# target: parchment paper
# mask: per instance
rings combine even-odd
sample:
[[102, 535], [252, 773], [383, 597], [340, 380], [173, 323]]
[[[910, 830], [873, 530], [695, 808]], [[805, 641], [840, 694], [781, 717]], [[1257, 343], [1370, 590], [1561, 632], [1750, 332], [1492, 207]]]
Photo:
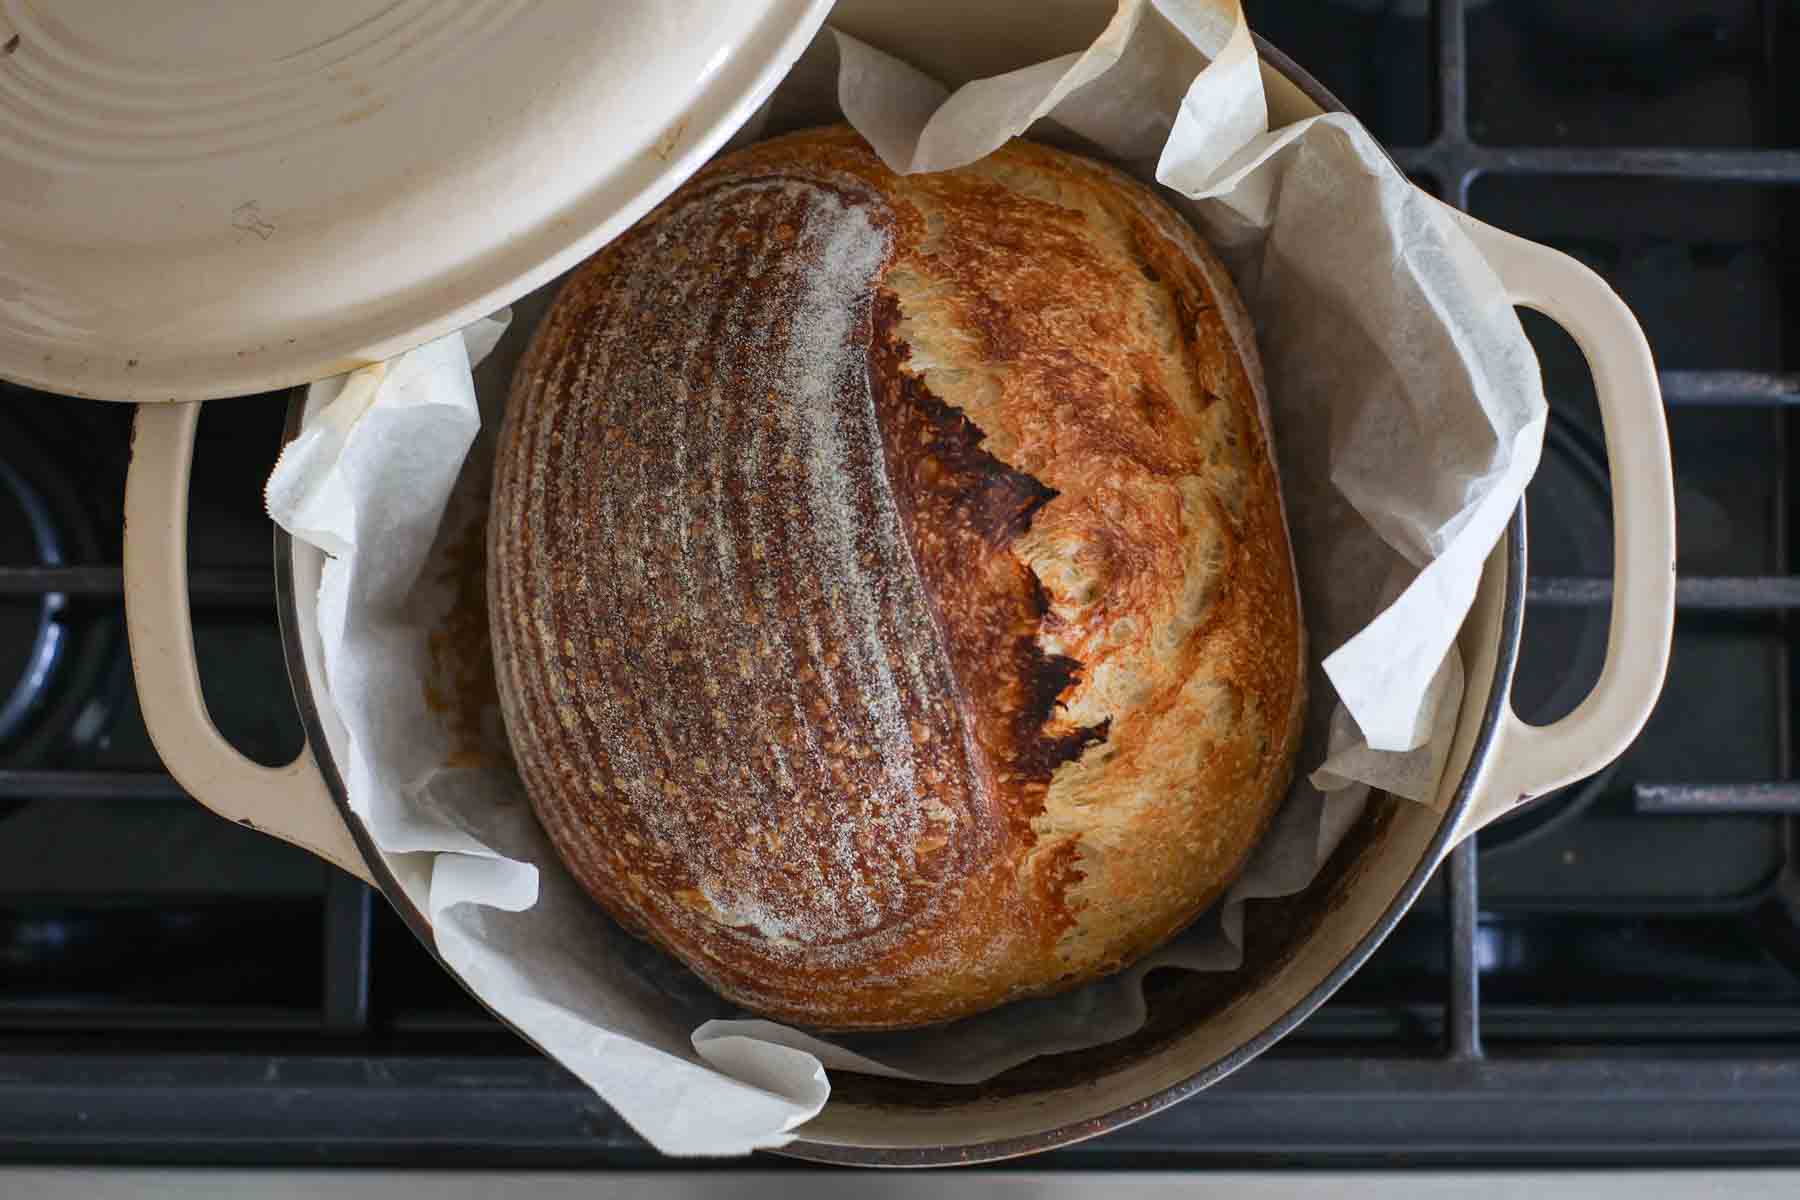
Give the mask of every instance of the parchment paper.
[[1256, 322], [1316, 670], [1300, 778], [1238, 885], [1188, 932], [1125, 974], [1073, 992], [920, 1033], [823, 1040], [732, 1012], [677, 963], [617, 930], [562, 870], [525, 804], [492, 703], [480, 536], [494, 427], [511, 365], [546, 298], [533, 296], [472, 381], [470, 364], [496, 340], [488, 323], [318, 387], [327, 404], [279, 460], [268, 489], [271, 515], [328, 554], [319, 603], [328, 689], [352, 741], [346, 776], [351, 802], [385, 852], [429, 857], [431, 917], [440, 953], [485, 1001], [586, 1082], [661, 1151], [722, 1155], [783, 1144], [827, 1099], [826, 1068], [972, 1082], [1035, 1055], [1097, 1044], [1131, 1033], [1144, 1021], [1141, 975], [1157, 965], [1224, 971], [1240, 964], [1244, 901], [1300, 891], [1357, 817], [1370, 784], [1423, 803], [1434, 799], [1463, 687], [1454, 642], [1485, 560], [1536, 465], [1546, 414], [1535, 360], [1493, 271], [1437, 205], [1407, 184], [1353, 119], [1329, 115], [1270, 132], [1253, 46], [1236, 4], [1214, 0], [1124, 0], [1109, 28], [1087, 49], [951, 91], [879, 50], [827, 29], [743, 137], [845, 114], [898, 170], [935, 170], [968, 163], [1020, 132], [1095, 150], [1185, 196], [1185, 210], [1225, 256]]

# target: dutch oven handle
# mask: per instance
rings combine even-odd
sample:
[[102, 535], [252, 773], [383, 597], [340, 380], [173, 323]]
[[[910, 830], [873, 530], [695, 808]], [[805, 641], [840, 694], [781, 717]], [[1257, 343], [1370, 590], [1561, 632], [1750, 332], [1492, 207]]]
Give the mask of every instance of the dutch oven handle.
[[1550, 316], [1572, 336], [1589, 364], [1602, 419], [1611, 482], [1614, 537], [1614, 577], [1605, 663], [1591, 692], [1570, 714], [1547, 726], [1528, 725], [1507, 705], [1492, 752], [1493, 774], [1478, 793], [1463, 827], [1472, 832], [1526, 800], [1590, 775], [1620, 755], [1644, 725], [1660, 693], [1670, 653], [1675, 605], [1675, 510], [1668, 433], [1658, 379], [1649, 346], [1631, 311], [1600, 277], [1570, 256], [1455, 214], [1505, 286], [1513, 303]]
[[223, 817], [288, 841], [371, 883], [371, 875], [322, 779], [310, 746], [284, 767], [264, 767], [243, 756], [226, 741], [209, 718], [197, 671], [188, 591], [187, 542], [189, 480], [200, 403], [148, 403], [137, 408], [126, 488], [123, 559], [129, 644], [143, 718], [152, 741], [171, 775], [197, 800]]

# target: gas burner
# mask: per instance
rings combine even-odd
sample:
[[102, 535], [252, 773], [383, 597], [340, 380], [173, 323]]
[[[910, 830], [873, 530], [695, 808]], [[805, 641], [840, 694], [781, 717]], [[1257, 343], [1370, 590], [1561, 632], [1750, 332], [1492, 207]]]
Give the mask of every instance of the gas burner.
[[[1599, 447], [1591, 436], [1572, 421], [1551, 416], [1540, 467], [1527, 492], [1528, 546], [1531, 573], [1541, 577], [1609, 577], [1611, 572], [1612, 538], [1610, 485]], [[1572, 711], [1597, 680], [1605, 657], [1608, 617], [1605, 607], [1538, 604], [1527, 607], [1519, 666], [1512, 693], [1515, 709], [1524, 720], [1537, 725], [1552, 722]], [[1490, 853], [1531, 842], [1580, 817], [1604, 791], [1614, 769], [1611, 765], [1600, 773], [1521, 805], [1480, 835], [1479, 848]]]
[[[0, 600], [0, 747], [15, 739], [42, 707], [67, 650], [67, 632], [58, 619], [67, 602], [60, 592], [39, 596]], [[67, 561], [62, 535], [43, 496], [6, 459], [0, 459], [0, 562], [30, 566], [57, 566]], [[10, 429], [1, 439], [9, 448], [16, 444]]]
[[[108, 713], [96, 710], [116, 689], [97, 686], [119, 653], [118, 614], [111, 610], [98, 614], [60, 591], [0, 597], [0, 752], [8, 766], [34, 766], [50, 760], [60, 751], [83, 742], [106, 724]], [[0, 409], [0, 566], [53, 568], [93, 560], [98, 552], [95, 532], [86, 511], [63, 480], [65, 464], [57, 463], [11, 414]]]

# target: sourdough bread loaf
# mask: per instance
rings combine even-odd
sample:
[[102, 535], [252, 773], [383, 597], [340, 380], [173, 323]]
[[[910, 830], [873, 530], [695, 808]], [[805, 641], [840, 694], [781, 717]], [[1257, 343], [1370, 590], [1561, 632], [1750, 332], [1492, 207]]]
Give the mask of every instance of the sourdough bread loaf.
[[716, 161], [570, 277], [517, 372], [503, 427], [489, 526], [490, 616], [505, 723], [535, 812], [574, 876], [620, 923], [679, 957], [727, 998], [770, 1017], [824, 1029], [886, 1029], [938, 1022], [1093, 979], [1140, 957], [1211, 905], [1240, 871], [1288, 786], [1304, 701], [1303, 629], [1251, 327], [1223, 269], [1192, 229], [1147, 188], [1098, 163], [1020, 140], [956, 172], [897, 177], [846, 127], [773, 139]]

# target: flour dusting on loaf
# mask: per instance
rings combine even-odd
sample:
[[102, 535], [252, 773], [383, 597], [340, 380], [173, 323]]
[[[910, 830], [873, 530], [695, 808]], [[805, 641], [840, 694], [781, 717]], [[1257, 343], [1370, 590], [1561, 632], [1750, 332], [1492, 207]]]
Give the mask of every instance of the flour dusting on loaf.
[[1248, 324], [1205, 245], [1149, 191], [1098, 164], [1019, 142], [960, 172], [898, 178], [842, 127], [781, 138], [720, 159], [571, 277], [520, 366], [503, 429], [489, 528], [490, 612], [504, 717], [533, 806], [574, 875], [621, 923], [678, 955], [726, 997], [777, 1018], [828, 1029], [905, 1027], [949, 1019], [1117, 970], [1192, 920], [1234, 878], [1286, 789], [1301, 718], [1303, 661], [1298, 605]]

